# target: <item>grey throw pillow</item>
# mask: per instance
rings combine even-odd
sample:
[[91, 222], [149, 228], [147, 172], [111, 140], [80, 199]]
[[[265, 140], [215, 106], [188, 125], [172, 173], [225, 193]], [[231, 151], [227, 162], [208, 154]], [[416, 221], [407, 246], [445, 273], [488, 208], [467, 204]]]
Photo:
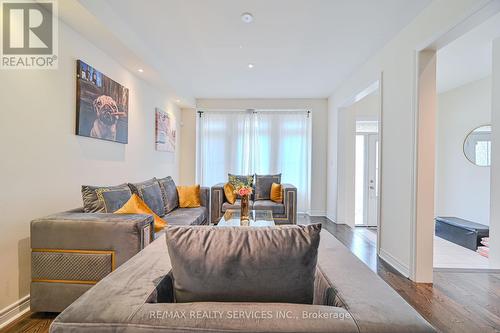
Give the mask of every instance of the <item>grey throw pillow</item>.
[[281, 174], [274, 175], [255, 175], [255, 200], [270, 200], [271, 187], [273, 183], [281, 184]]
[[95, 186], [83, 185], [81, 190], [82, 194], [84, 212], [89, 213], [112, 213], [120, 208], [129, 200], [132, 195], [132, 192], [127, 184], [121, 184], [121, 185], [105, 187]]
[[188, 226], [170, 226], [166, 231], [166, 241], [171, 261], [174, 280], [174, 293], [176, 302], [201, 302], [205, 301], [240, 302], [274, 302], [312, 304], [314, 288], [314, 283], [321, 224], [306, 225], [296, 225], [273, 227], [210, 227]]
[[165, 215], [165, 210], [163, 198], [159, 183], [155, 178], [139, 183], [130, 183], [128, 184], [131, 189], [133, 193], [137, 194], [146, 204], [150, 209], [154, 211], [157, 215], [161, 217]]
[[163, 199], [164, 205], [164, 209], [166, 215], [179, 206], [179, 199], [176, 185], [172, 178], [169, 176], [161, 179], [157, 179], [160, 187]]

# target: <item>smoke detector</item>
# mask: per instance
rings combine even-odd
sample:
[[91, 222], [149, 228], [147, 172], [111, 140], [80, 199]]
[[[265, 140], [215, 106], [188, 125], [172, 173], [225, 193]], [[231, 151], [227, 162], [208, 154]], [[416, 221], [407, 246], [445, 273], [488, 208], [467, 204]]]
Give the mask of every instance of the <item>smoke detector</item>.
[[246, 12], [241, 15], [241, 20], [245, 23], [249, 23], [253, 22], [254, 18], [252, 14], [247, 12]]

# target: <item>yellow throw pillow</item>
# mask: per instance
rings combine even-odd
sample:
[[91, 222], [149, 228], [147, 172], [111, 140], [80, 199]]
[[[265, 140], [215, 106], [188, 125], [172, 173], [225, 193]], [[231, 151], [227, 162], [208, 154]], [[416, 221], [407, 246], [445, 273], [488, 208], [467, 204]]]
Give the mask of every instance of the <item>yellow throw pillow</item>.
[[177, 186], [177, 188], [179, 199], [179, 208], [195, 208], [201, 206], [200, 191], [200, 185], [196, 185], [192, 186]]
[[282, 203], [283, 202], [282, 189], [282, 184], [272, 183], [270, 195], [270, 199], [274, 202], [278, 203]]
[[129, 200], [119, 209], [114, 212], [116, 214], [143, 214], [152, 215], [154, 219], [154, 226], [155, 232], [162, 230], [167, 224], [167, 222], [161, 218], [150, 209], [147, 205], [137, 194], [133, 194]]
[[231, 205], [235, 203], [237, 196], [235, 192], [235, 186], [230, 183], [226, 183], [223, 188], [226, 199]]

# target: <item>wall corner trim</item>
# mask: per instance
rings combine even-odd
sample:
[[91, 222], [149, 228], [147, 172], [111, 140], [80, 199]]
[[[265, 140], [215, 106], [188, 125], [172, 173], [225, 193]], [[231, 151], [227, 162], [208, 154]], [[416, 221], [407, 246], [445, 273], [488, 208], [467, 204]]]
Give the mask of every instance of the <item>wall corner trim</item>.
[[400, 262], [400, 261], [391, 255], [386, 251], [384, 249], [380, 248], [380, 252], [379, 257], [389, 264], [390, 265], [400, 273], [407, 278], [409, 278], [410, 274], [409, 273], [409, 267]]
[[30, 310], [30, 295], [27, 295], [10, 305], [1, 310], [0, 311], [0, 329], [5, 327], [24, 314]]

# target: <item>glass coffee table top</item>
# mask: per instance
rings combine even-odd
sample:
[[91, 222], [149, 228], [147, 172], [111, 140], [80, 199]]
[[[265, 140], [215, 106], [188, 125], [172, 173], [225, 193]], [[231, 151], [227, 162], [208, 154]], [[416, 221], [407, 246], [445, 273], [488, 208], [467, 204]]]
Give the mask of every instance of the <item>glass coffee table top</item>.
[[241, 226], [260, 227], [264, 227], [275, 226], [273, 215], [271, 210], [252, 210], [249, 212], [250, 220], [247, 222], [241, 222], [240, 217], [240, 210], [227, 210], [217, 225], [218, 226]]

